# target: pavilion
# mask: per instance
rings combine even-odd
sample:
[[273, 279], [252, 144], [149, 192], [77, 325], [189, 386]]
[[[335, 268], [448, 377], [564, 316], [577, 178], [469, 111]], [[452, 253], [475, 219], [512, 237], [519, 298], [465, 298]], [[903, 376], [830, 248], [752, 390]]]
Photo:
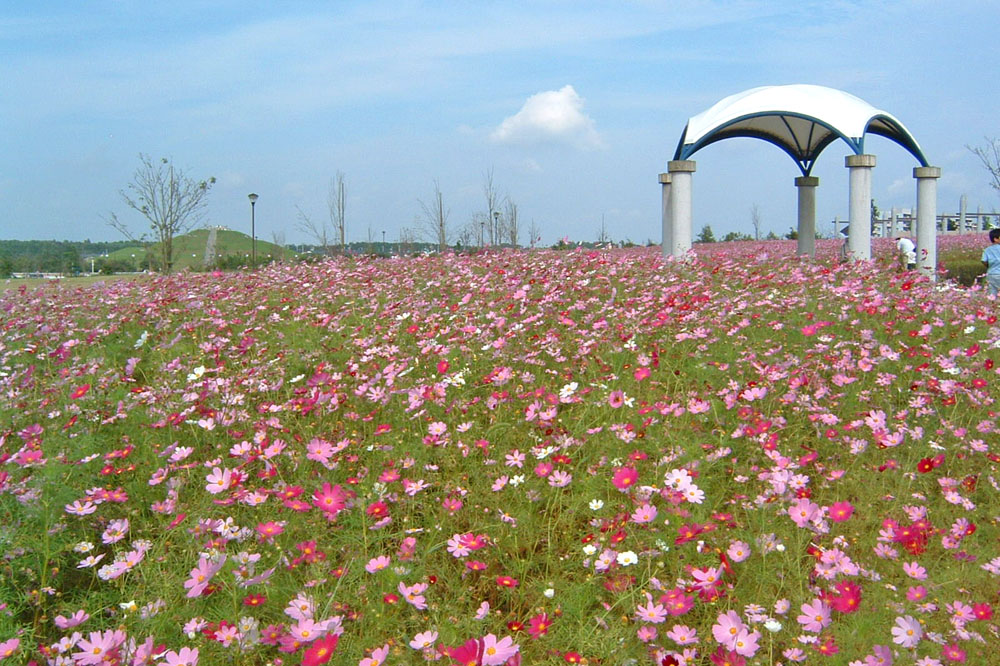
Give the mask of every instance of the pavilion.
[[822, 86], [800, 84], [758, 87], [727, 97], [688, 120], [667, 171], [659, 175], [662, 192], [662, 256], [682, 257], [692, 248], [692, 177], [697, 163], [689, 158], [701, 148], [724, 139], [742, 137], [763, 139], [779, 147], [795, 160], [802, 174], [793, 181], [798, 190], [798, 253], [811, 256], [815, 253], [815, 192], [820, 180], [810, 174], [820, 153], [839, 138], [849, 146], [852, 153], [845, 158], [845, 165], [849, 170], [849, 223], [847, 245], [848, 256], [855, 260], [871, 259], [871, 176], [877, 158], [864, 152], [865, 133], [887, 137], [909, 151], [920, 164], [913, 169], [917, 192], [917, 258], [919, 270], [933, 277], [936, 264], [936, 182], [941, 174], [941, 168], [930, 166], [913, 136], [895, 117], [846, 92]]

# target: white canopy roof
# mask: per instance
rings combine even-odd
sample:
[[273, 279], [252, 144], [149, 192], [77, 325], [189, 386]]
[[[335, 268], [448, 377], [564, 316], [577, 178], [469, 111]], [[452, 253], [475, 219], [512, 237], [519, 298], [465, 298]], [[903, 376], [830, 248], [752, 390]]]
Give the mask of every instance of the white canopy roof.
[[857, 155], [863, 153], [864, 135], [868, 132], [884, 136], [903, 146], [924, 166], [928, 164], [913, 136], [895, 117], [846, 92], [822, 86], [799, 84], [793, 85], [757, 87], [725, 98], [703, 112], [690, 118], [681, 137], [674, 159], [687, 159], [702, 147], [723, 139], [733, 137], [748, 137], [764, 139], [780, 147], [795, 159], [804, 175], [808, 175], [816, 159], [823, 149], [838, 138], [843, 138]]

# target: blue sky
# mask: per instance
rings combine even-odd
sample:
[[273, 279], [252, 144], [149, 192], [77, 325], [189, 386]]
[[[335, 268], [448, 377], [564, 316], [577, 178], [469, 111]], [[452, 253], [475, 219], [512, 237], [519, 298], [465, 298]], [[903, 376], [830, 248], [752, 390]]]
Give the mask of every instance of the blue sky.
[[[0, 3], [0, 238], [119, 239], [105, 221], [114, 211], [139, 234], [146, 225], [119, 200], [143, 153], [169, 157], [197, 178], [216, 177], [205, 221], [249, 231], [248, 192], [256, 192], [257, 237], [309, 241], [297, 227], [297, 206], [315, 219], [324, 218], [329, 180], [340, 170], [346, 177], [348, 239], [397, 238], [401, 228], [411, 227], [438, 181], [453, 230], [484, 209], [483, 178], [491, 168], [497, 188], [518, 204], [523, 229], [534, 220], [547, 244], [560, 238], [595, 239], [603, 217], [611, 238], [660, 241], [659, 172], [665, 171], [687, 119], [730, 94], [761, 85], [809, 83], [843, 89], [898, 117], [917, 139], [932, 165], [940, 166], [939, 211], [955, 211], [964, 193], [972, 210], [1000, 208], [981, 166], [965, 146], [1000, 134], [997, 74], [1000, 9], [993, 0], [852, 2], [675, 0], [502, 2], [247, 2], [174, 0], [170, 3], [37, 1]], [[759, 140], [723, 140], [695, 154], [694, 226], [751, 233], [750, 208], [757, 204], [765, 228], [782, 233], [795, 224], [795, 163], [775, 147]], [[914, 205], [913, 156], [888, 140], [870, 136], [865, 148], [878, 156], [872, 195], [881, 209]], [[816, 164], [818, 228], [829, 235], [833, 216], [847, 217], [846, 143], [829, 146]]]

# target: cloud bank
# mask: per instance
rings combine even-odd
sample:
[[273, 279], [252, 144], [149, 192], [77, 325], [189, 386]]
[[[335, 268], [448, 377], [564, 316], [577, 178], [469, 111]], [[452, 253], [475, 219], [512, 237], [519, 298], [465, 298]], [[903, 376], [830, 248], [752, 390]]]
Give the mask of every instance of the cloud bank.
[[525, 144], [550, 143], [561, 143], [584, 149], [602, 148], [603, 142], [595, 127], [594, 121], [583, 112], [584, 101], [570, 84], [558, 90], [541, 92], [529, 97], [517, 113], [504, 119], [491, 135], [491, 139], [499, 143]]

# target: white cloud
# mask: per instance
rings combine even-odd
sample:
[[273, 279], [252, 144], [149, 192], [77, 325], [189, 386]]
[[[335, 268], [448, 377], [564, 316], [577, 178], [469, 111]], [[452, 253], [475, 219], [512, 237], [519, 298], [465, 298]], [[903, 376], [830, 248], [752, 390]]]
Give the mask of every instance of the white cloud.
[[584, 101], [570, 84], [558, 90], [541, 92], [529, 97], [517, 113], [506, 118], [490, 135], [493, 140], [502, 143], [534, 144], [539, 143], [564, 143], [580, 148], [597, 148], [603, 146], [603, 142], [595, 127], [594, 121], [583, 112]]
[[534, 158], [528, 158], [522, 163], [522, 167], [525, 172], [532, 173], [539, 173], [543, 170], [541, 166]]

